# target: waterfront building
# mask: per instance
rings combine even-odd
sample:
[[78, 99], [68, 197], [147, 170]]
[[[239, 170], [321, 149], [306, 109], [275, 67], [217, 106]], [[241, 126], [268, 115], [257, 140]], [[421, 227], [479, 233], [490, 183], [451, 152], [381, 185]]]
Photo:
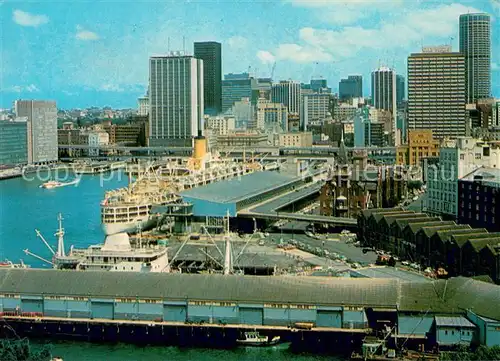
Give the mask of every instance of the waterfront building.
[[165, 56], [152, 56], [150, 60], [149, 89], [150, 93], [149, 136], [151, 146], [192, 146], [192, 140], [203, 128], [202, 122], [203, 118], [203, 61], [192, 56], [185, 55], [180, 52], [173, 52]]
[[482, 167], [468, 174], [458, 181], [458, 223], [470, 224], [473, 227], [484, 228], [491, 232], [500, 232], [500, 168]]
[[360, 98], [363, 96], [362, 85], [362, 75], [349, 75], [347, 79], [342, 79], [339, 83], [339, 100], [344, 101], [354, 98]]
[[406, 101], [406, 85], [405, 78], [403, 75], [397, 74], [396, 77], [396, 99], [398, 110], [402, 104], [405, 99]]
[[88, 132], [89, 157], [90, 156], [99, 156], [100, 154], [100, 150], [99, 148], [103, 146], [109, 145], [109, 135], [106, 131], [102, 130], [95, 130]]
[[215, 135], [226, 135], [235, 130], [235, 117], [230, 115], [219, 115], [217, 116], [209, 116], [205, 118], [205, 125], [206, 129], [211, 129]]
[[17, 100], [15, 103], [15, 112], [17, 117], [27, 117], [27, 149], [28, 163], [33, 164], [55, 162], [58, 160], [58, 147], [57, 124], [57, 107], [55, 101], [27, 100]]
[[265, 98], [261, 97], [258, 101], [257, 106], [256, 126], [252, 128], [262, 129], [266, 129], [278, 131], [287, 131], [288, 121], [288, 111], [286, 106], [280, 103], [274, 103], [269, 100]]
[[394, 139], [395, 145], [400, 145], [400, 137], [397, 136], [397, 129], [396, 125], [397, 115], [397, 97], [396, 78], [396, 74], [394, 70], [386, 67], [382, 67], [372, 72], [371, 78], [372, 76], [371, 92], [373, 103], [375, 109], [385, 110], [390, 112], [392, 116], [391, 130], [389, 135]]
[[148, 135], [149, 129], [147, 118], [141, 120], [130, 123], [124, 124], [112, 124], [111, 121], [105, 121], [102, 123], [102, 127], [109, 135], [109, 144], [113, 144], [133, 146], [147, 146], [149, 137]]
[[439, 161], [437, 165], [428, 168], [427, 172], [427, 212], [434, 214], [441, 215], [455, 219], [458, 214], [458, 180], [480, 167], [485, 167], [500, 168], [500, 146], [494, 142], [487, 142], [469, 137], [461, 137], [454, 142], [442, 145], [439, 152]]
[[269, 146], [269, 139], [268, 135], [255, 131], [250, 130], [246, 131], [241, 131], [237, 130], [226, 135], [221, 135], [217, 136], [217, 146], [222, 148], [227, 147], [233, 147], [237, 149], [240, 147], [248, 147]]
[[138, 110], [137, 114], [140, 116], [147, 116], [149, 113], [149, 99], [148, 95], [144, 95], [146, 96], [139, 97], [138, 100]]
[[194, 42], [194, 57], [203, 60], [204, 108], [205, 114], [216, 115], [222, 111], [222, 57], [221, 44], [213, 41], [207, 42]]
[[247, 98], [251, 100], [255, 97], [255, 92], [258, 87], [258, 81], [252, 77], [248, 73], [234, 74], [230, 73], [225, 75], [222, 84], [222, 112], [226, 112], [232, 108], [235, 102], [239, 101], [243, 98]]
[[420, 166], [424, 158], [439, 156], [439, 148], [440, 142], [433, 137], [433, 132], [431, 129], [423, 130], [409, 130], [408, 135], [408, 144], [397, 147], [396, 151], [397, 153], [397, 163], [403, 165]]
[[331, 94], [327, 93], [315, 93], [311, 94], [302, 94], [301, 109], [300, 113], [303, 129], [308, 129], [309, 124], [314, 124], [318, 125], [322, 123], [327, 120], [331, 119], [330, 107], [331, 103]]
[[491, 52], [490, 15], [485, 13], [470, 13], [460, 15], [459, 22], [459, 37], [460, 51], [465, 57], [465, 67], [466, 75], [465, 79], [466, 87], [466, 97], [467, 103], [473, 103], [480, 99], [487, 98], [490, 96], [491, 84]]
[[0, 120], [0, 166], [6, 166], [23, 165], [28, 162], [27, 147], [27, 118], [17, 118], [12, 121], [4, 120]]
[[284, 133], [278, 134], [278, 142], [277, 146], [282, 147], [312, 147], [312, 132], [292, 132], [288, 133]]
[[408, 123], [409, 129], [433, 129], [435, 136], [440, 138], [464, 136], [466, 131], [465, 118], [465, 62], [463, 54], [451, 51], [451, 47], [447, 46], [431, 47], [423, 48], [421, 53], [411, 54], [408, 58]]
[[293, 113], [298, 114], [300, 113], [301, 93], [301, 84], [291, 80], [286, 81], [281, 81], [272, 85], [271, 98], [273, 103], [280, 103], [286, 106], [289, 114]]

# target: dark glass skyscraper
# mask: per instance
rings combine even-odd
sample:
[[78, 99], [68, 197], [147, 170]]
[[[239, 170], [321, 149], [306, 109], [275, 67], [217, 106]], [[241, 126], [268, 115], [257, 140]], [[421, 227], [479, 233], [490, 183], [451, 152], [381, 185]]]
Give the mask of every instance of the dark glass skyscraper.
[[194, 42], [194, 57], [203, 60], [204, 82], [204, 112], [207, 114], [216, 114], [222, 112], [222, 65], [221, 44], [217, 42]]
[[398, 107], [406, 98], [405, 85], [405, 77], [402, 75], [396, 75], [396, 95], [397, 103]]
[[480, 14], [471, 13], [461, 15], [459, 19], [460, 52], [465, 56], [466, 78], [466, 98], [468, 103], [473, 103], [479, 99], [490, 97], [491, 81], [490, 69], [491, 57], [490, 30], [490, 15], [482, 13]]
[[341, 79], [339, 86], [339, 100], [346, 100], [358, 97], [362, 97], [362, 75], [349, 75], [347, 79]]

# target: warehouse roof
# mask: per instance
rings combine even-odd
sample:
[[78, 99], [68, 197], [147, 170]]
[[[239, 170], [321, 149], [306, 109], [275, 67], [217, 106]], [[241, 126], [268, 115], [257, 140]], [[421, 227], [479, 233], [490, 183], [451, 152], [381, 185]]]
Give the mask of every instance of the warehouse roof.
[[221, 203], [231, 203], [239, 201], [279, 187], [284, 185], [293, 183], [300, 180], [300, 178], [287, 175], [278, 172], [270, 171], [260, 171], [231, 179], [212, 183], [207, 185], [194, 188], [181, 192], [181, 196], [191, 198]]
[[363, 279], [322, 277], [274, 276], [239, 276], [181, 274], [113, 272], [99, 271], [73, 271], [29, 269], [0, 269], [0, 294], [58, 295], [69, 296], [112, 298], [134, 298], [180, 300], [232, 301], [254, 303], [289, 303], [340, 306], [345, 305], [372, 307], [395, 308], [406, 311], [445, 313], [464, 313], [466, 309], [473, 308], [475, 313], [482, 316], [500, 320], [500, 308], [490, 306], [500, 300], [500, 287], [466, 278], [458, 278], [428, 282], [405, 282], [393, 279]]
[[412, 272], [410, 272], [393, 267], [371, 267], [367, 268], [364, 268], [351, 271], [352, 278], [358, 276], [372, 278], [382, 278], [399, 279], [403, 281], [420, 282], [430, 282], [431, 279], [419, 274]]
[[430, 222], [439, 221], [442, 219], [438, 217], [434, 217], [426, 216], [428, 217], [418, 218], [409, 218], [397, 219], [396, 222], [397, 225], [400, 230], [404, 230], [405, 227], [409, 224], [417, 223]]
[[429, 226], [439, 226], [446, 225], [450, 226], [455, 224], [455, 222], [451, 221], [433, 221], [429, 222], [424, 220], [425, 221], [410, 223], [408, 226], [413, 234], [416, 234], [421, 228]]
[[460, 247], [461, 247], [470, 239], [475, 239], [490, 238], [491, 236], [492, 235], [485, 230], [483, 229], [475, 229], [478, 231], [473, 233], [467, 234], [453, 234], [450, 236], [452, 241], [458, 245]]
[[455, 317], [439, 316], [435, 316], [435, 318], [436, 326], [453, 327], [460, 327], [475, 328], [476, 326], [463, 316]]
[[397, 207], [399, 208], [375, 208], [363, 210], [361, 214], [367, 219], [373, 214], [384, 213], [389, 213], [397, 211], [401, 211], [404, 209]]

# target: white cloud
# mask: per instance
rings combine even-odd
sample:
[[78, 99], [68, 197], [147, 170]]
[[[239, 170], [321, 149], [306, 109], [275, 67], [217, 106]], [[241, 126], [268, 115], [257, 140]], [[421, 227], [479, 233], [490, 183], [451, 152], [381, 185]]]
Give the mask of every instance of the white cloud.
[[376, 27], [349, 26], [336, 30], [327, 30], [308, 27], [300, 29], [299, 36], [301, 42], [292, 46], [285, 44], [278, 45], [277, 50], [273, 51], [278, 59], [288, 60], [299, 63], [312, 62], [328, 62], [334, 60], [339, 61], [356, 55], [363, 49], [368, 50], [372, 54], [379, 51], [388, 51], [400, 48], [409, 49], [424, 41], [424, 44], [440, 43], [449, 41], [449, 37], [456, 34], [458, 30], [458, 18], [460, 14], [470, 12], [478, 12], [477, 9], [458, 4], [450, 4], [408, 12], [405, 16], [400, 17], [397, 22], [382, 22]]
[[80, 40], [89, 41], [98, 40], [99, 38], [98, 34], [94, 32], [84, 29], [82, 26], [78, 25], [77, 24], [76, 30], [77, 28], [77, 32], [75, 36], [75, 37]]
[[264, 64], [270, 64], [275, 62], [276, 60], [275, 56], [271, 53], [268, 51], [259, 50], [257, 53], [257, 56], [260, 61]]
[[125, 89], [119, 85], [115, 84], [105, 83], [107, 84], [102, 84], [98, 90], [104, 91], [107, 92], [121, 92], [125, 91]]
[[16, 85], [9, 87], [5, 88], [5, 92], [12, 93], [28, 93], [39, 92], [40, 90], [37, 86], [33, 84], [30, 84], [26, 86]]
[[248, 39], [242, 36], [234, 36], [230, 38], [227, 40], [229, 46], [234, 49], [242, 49], [247, 47], [248, 43]]
[[39, 26], [48, 23], [49, 19], [46, 15], [41, 15], [33, 14], [16, 9], [16, 10], [13, 11], [13, 21], [19, 25], [24, 26], [38, 27]]

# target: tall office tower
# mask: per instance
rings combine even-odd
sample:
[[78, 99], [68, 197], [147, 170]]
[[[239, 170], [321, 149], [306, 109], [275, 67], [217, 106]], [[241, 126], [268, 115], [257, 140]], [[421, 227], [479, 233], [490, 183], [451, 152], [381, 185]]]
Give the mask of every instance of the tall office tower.
[[194, 57], [203, 60], [204, 101], [204, 110], [206, 114], [215, 115], [222, 111], [222, 64], [221, 45], [220, 43], [211, 41], [212, 42], [194, 42]]
[[57, 122], [57, 107], [55, 101], [21, 100], [15, 101], [15, 112], [17, 117], [27, 117], [27, 158], [29, 164], [40, 163], [54, 162], [58, 160], [58, 145]]
[[395, 71], [386, 67], [382, 67], [376, 70], [371, 73], [372, 80], [371, 89], [373, 106], [377, 109], [386, 110], [392, 113], [392, 137], [394, 145], [399, 145], [401, 136], [397, 134], [397, 128], [396, 124], [397, 120], [396, 75]]
[[435, 136], [439, 138], [464, 136], [466, 131], [465, 116], [465, 60], [463, 54], [456, 52], [451, 52], [451, 46], [443, 46], [439, 47], [429, 47], [423, 48], [421, 53], [411, 54], [408, 58], [408, 129], [432, 129]]
[[474, 103], [477, 99], [488, 98], [490, 95], [491, 84], [490, 69], [491, 55], [490, 32], [490, 15], [483, 13], [473, 13], [460, 15], [459, 22], [459, 37], [460, 51], [465, 57], [466, 79], [466, 99], [467, 103]]
[[165, 56], [154, 56], [150, 58], [150, 72], [149, 77], [150, 81], [149, 92], [150, 103], [149, 116], [149, 134], [151, 146], [192, 146], [192, 140], [203, 128], [203, 61], [179, 52], [174, 52]]
[[280, 103], [286, 106], [289, 114], [294, 113], [298, 115], [300, 111], [301, 97], [301, 84], [297, 82], [289, 80], [290, 81], [281, 81], [272, 85], [271, 98], [273, 103]]
[[347, 79], [342, 79], [339, 83], [339, 99], [343, 101], [354, 98], [361, 98], [363, 94], [362, 93], [362, 75], [349, 75]]
[[258, 84], [256, 80], [247, 73], [235, 74], [230, 73], [225, 75], [222, 84], [222, 112], [226, 112], [232, 108], [235, 102], [239, 101], [243, 98], [249, 98], [255, 104], [259, 94], [254, 91], [258, 89]]
[[398, 109], [402, 103], [406, 98], [406, 92], [405, 90], [406, 86], [405, 81], [405, 77], [402, 75], [397, 74], [399, 75], [396, 75], [396, 96]]

